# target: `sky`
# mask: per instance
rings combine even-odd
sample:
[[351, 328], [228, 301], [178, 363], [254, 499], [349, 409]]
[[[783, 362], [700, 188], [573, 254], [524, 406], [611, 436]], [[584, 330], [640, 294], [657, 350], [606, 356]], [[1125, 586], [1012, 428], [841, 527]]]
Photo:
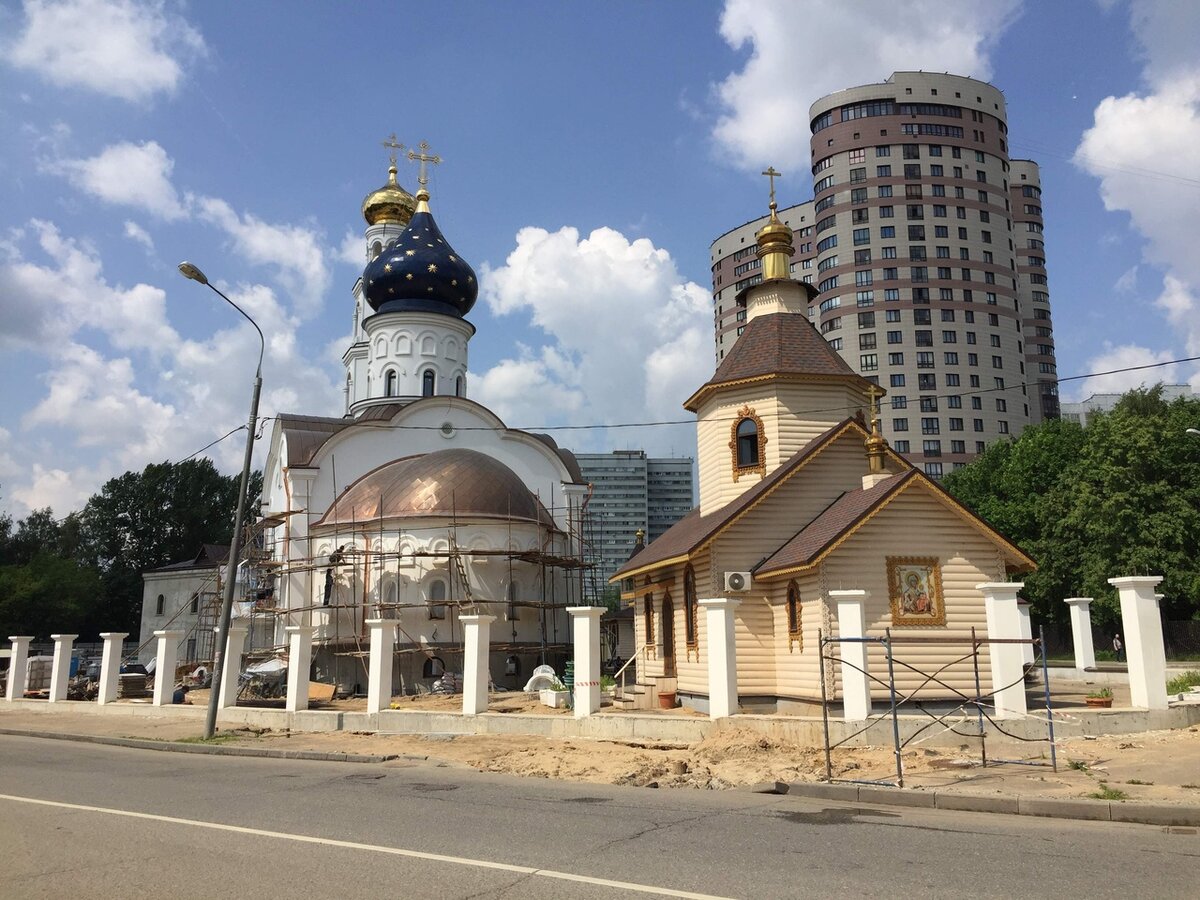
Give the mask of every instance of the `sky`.
[[[245, 422], [258, 346], [252, 327], [205, 287], [181, 278], [175, 265], [189, 259], [257, 321], [267, 338], [261, 413], [342, 414], [341, 363], [352, 323], [352, 287], [364, 264], [362, 198], [386, 180], [389, 134], [410, 148], [425, 140], [444, 161], [430, 170], [431, 207], [447, 240], [481, 275], [467, 392], [514, 427], [551, 431], [562, 446], [588, 452], [640, 446], [657, 455], [694, 455], [695, 432], [680, 404], [713, 370], [709, 245], [721, 233], [766, 213], [765, 166], [777, 167], [782, 206], [810, 199], [808, 104], [830, 91], [884, 80], [896, 69], [949, 71], [990, 81], [1006, 92], [1011, 153], [1041, 164], [1050, 291], [1060, 378], [1200, 355], [1200, 54], [1200, 4], [1187, 0], [991, 0], [987, 2], [802, 0], [360, 3], [139, 0], [0, 0], [0, 509], [19, 517], [46, 505], [66, 516], [116, 474], [203, 451], [225, 472], [238, 472], [244, 448]], [[1063, 383], [1064, 400], [1161, 380], [1200, 383], [1200, 366], [1185, 364]], [[401, 162], [400, 182], [415, 191], [416, 166]]]

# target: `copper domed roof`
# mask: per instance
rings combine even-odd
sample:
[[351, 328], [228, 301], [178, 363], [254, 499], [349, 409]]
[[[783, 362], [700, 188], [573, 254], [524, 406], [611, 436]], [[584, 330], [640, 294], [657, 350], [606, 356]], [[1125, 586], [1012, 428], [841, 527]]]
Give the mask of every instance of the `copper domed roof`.
[[340, 525], [382, 518], [439, 517], [476, 518], [481, 517], [530, 521], [554, 527], [554, 522], [539, 501], [512, 470], [498, 460], [477, 451], [466, 449], [449, 449], [392, 461], [368, 473], [349, 486], [329, 508], [317, 525]]

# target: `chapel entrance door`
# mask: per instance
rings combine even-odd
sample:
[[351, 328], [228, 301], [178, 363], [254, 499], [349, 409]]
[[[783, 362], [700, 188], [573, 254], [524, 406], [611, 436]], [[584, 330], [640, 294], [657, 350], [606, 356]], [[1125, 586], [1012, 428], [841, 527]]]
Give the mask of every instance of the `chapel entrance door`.
[[670, 595], [666, 594], [662, 602], [661, 609], [661, 628], [664, 675], [668, 677], [676, 677], [676, 672], [674, 649], [674, 622], [673, 605]]

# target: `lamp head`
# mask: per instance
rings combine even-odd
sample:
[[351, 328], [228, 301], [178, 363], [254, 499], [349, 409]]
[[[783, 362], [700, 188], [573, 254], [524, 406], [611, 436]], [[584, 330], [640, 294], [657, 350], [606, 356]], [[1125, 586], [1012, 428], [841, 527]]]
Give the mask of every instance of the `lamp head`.
[[182, 275], [187, 278], [198, 282], [204, 285], [208, 285], [208, 279], [200, 269], [189, 262], [186, 261], [179, 263], [178, 268]]

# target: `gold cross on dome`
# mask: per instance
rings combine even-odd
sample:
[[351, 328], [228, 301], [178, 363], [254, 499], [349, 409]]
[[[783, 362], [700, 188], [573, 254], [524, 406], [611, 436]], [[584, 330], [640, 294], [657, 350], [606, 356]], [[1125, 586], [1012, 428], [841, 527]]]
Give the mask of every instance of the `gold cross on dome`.
[[873, 434], [878, 431], [878, 401], [883, 392], [873, 384], [868, 388], [868, 392], [870, 407], [870, 429]]
[[773, 166], [771, 166], [760, 174], [769, 177], [770, 189], [770, 209], [776, 209], [776, 203], [774, 181], [774, 177], [781, 177], [781, 173], [775, 170]]
[[395, 166], [397, 162], [397, 153], [405, 150], [406, 146], [398, 142], [396, 134], [393, 132], [381, 145], [392, 151], [390, 154], [390, 165]]
[[428, 182], [426, 166], [426, 163], [439, 164], [442, 162], [442, 157], [435, 155], [429, 155], [430, 147], [426, 141], [422, 141], [418, 145], [420, 152], [409, 150], [407, 156], [408, 161], [419, 161], [418, 185], [423, 188], [427, 186]]

